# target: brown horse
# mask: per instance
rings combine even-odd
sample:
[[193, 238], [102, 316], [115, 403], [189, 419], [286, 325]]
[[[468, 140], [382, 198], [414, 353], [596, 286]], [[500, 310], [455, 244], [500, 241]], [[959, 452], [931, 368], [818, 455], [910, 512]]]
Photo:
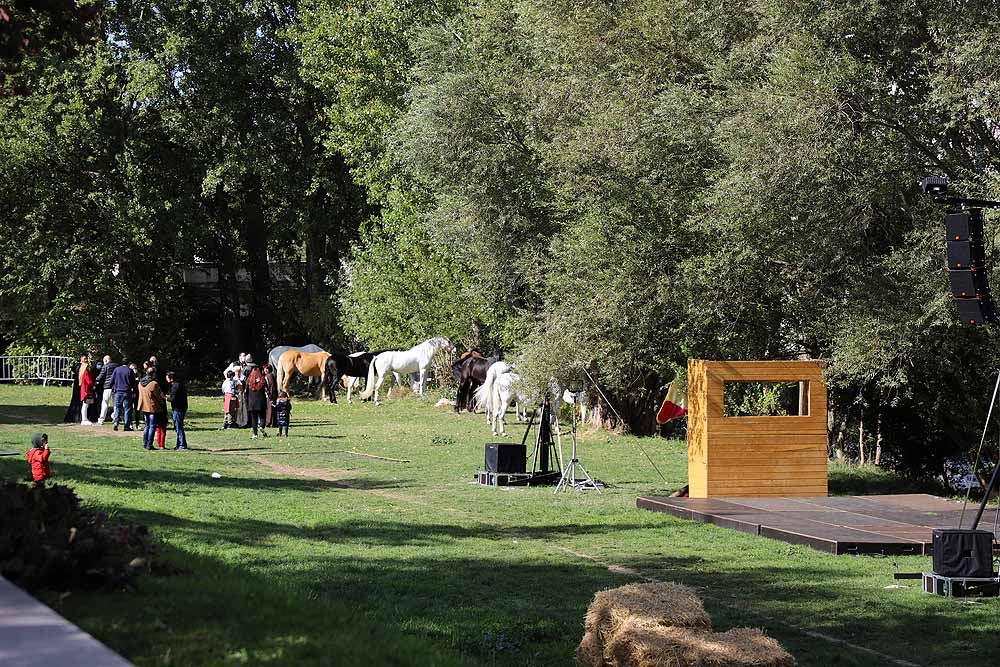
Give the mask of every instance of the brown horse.
[[306, 376], [320, 378], [321, 396], [326, 390], [325, 373], [326, 363], [331, 355], [326, 352], [305, 352], [294, 349], [289, 349], [282, 353], [278, 359], [277, 376], [278, 391], [287, 391], [289, 383], [296, 372]]

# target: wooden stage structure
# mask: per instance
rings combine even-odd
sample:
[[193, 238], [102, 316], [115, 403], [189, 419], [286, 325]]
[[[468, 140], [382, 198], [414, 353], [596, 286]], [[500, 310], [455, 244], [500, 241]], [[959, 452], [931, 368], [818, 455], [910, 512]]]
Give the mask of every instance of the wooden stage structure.
[[[708, 361], [691, 359], [688, 363], [688, 465], [689, 495], [693, 498], [734, 497], [826, 496], [828, 489], [827, 391], [823, 378], [823, 361]], [[725, 384], [740, 383], [799, 383], [798, 414], [786, 416], [726, 416], [724, 400]]]
[[[932, 549], [931, 533], [934, 528], [958, 528], [962, 510], [961, 503], [926, 494], [902, 494], [898, 495], [866, 496], [751, 498], [741, 497], [709, 498], [639, 497], [636, 502], [639, 508], [668, 513], [681, 518], [708, 523], [795, 544], [805, 545], [834, 554], [929, 555]], [[991, 508], [984, 513], [979, 529], [992, 530], [996, 519], [997, 508]], [[974, 503], [965, 510], [963, 527], [970, 527], [977, 508]]]

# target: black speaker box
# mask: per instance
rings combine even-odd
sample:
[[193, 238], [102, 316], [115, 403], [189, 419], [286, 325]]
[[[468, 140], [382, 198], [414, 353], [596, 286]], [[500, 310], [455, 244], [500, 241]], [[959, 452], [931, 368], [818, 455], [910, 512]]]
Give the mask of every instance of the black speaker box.
[[934, 529], [932, 533], [933, 563], [934, 573], [940, 576], [956, 578], [989, 578], [995, 576], [992, 564], [992, 552], [993, 534], [989, 531], [964, 529]]
[[967, 240], [980, 241], [983, 236], [983, 217], [981, 208], [976, 210], [948, 213], [946, 219], [947, 241], [963, 241]]
[[485, 447], [485, 467], [488, 472], [501, 473], [526, 473], [526, 445], [506, 443], [488, 443]]
[[995, 323], [999, 320], [997, 311], [995, 305], [989, 297], [983, 299], [973, 298], [956, 298], [954, 301], [958, 309], [959, 318], [963, 323], [971, 325], [981, 325], [987, 323]]
[[955, 298], [969, 298], [986, 295], [989, 291], [989, 287], [985, 270], [979, 269], [961, 269], [949, 271], [949, 280], [952, 293]]
[[954, 241], [948, 240], [947, 245], [948, 268], [952, 270], [959, 269], [967, 269], [977, 267], [982, 267], [985, 263], [985, 250], [982, 242], [964, 241]]

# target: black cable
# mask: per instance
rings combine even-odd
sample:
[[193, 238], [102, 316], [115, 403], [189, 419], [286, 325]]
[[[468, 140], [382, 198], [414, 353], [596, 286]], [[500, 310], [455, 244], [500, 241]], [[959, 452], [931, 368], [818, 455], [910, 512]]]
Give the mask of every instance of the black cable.
[[[584, 371], [593, 384], [594, 387], [605, 401], [608, 406], [615, 414], [621, 423], [624, 424], [624, 420], [605, 395], [587, 369], [583, 368]], [[639, 442], [637, 440], [636, 445], [647, 459], [664, 483], [668, 483], [668, 481]]]

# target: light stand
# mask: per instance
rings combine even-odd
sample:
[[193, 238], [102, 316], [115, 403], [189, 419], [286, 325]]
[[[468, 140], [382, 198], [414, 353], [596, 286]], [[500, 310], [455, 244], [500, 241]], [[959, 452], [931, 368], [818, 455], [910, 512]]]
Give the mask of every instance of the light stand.
[[[550, 468], [550, 461], [554, 460], [557, 466], [556, 472], [563, 468], [563, 461], [560, 430], [557, 418], [552, 414], [550, 400], [546, 396], [543, 400], [536, 434], [534, 450], [532, 456], [532, 475], [547, 475], [553, 472]], [[533, 413], [522, 441], [523, 446], [529, 432], [536, 413]], [[555, 423], [555, 441], [552, 436], [552, 428]]]
[[[572, 488], [582, 490], [594, 489], [601, 494], [600, 487], [579, 460], [577, 452], [577, 414], [576, 409], [582, 393], [582, 387], [572, 385], [569, 389], [573, 397], [572, 408], [573, 415], [571, 431], [572, 437], [572, 448], [571, 459], [564, 469], [554, 492], [558, 493], [561, 489], [568, 489]], [[578, 478], [577, 472], [582, 473]]]

